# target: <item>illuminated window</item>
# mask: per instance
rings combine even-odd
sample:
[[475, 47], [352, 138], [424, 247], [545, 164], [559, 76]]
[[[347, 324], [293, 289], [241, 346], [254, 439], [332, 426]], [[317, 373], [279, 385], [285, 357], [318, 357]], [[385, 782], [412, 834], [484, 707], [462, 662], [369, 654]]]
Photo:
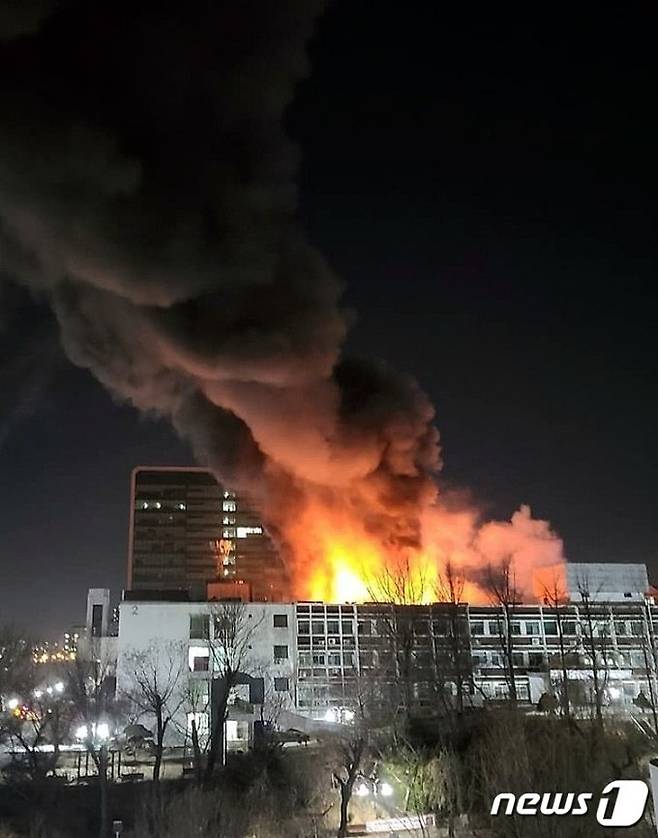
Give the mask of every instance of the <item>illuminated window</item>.
[[263, 530], [261, 526], [237, 526], [237, 538], [245, 538], [252, 535], [262, 534]]
[[223, 511], [228, 512], [235, 512], [237, 507], [235, 500], [225, 500], [222, 504]]

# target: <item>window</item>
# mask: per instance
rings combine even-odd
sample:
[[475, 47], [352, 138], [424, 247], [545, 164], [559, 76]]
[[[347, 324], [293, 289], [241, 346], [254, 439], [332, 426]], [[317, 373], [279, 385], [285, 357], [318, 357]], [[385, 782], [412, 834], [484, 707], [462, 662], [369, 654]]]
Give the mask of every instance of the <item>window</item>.
[[544, 621], [544, 631], [547, 636], [558, 636], [558, 627], [556, 621]]
[[633, 621], [630, 623], [631, 631], [632, 636], [642, 636], [644, 632], [643, 631], [643, 625], [641, 621]]
[[197, 672], [205, 672], [209, 671], [209, 655], [206, 651], [206, 653], [202, 655], [195, 655], [192, 661], [192, 671]]
[[[438, 619], [433, 621], [433, 630], [435, 635], [443, 636], [447, 635], [447, 621], [444, 619]], [[484, 623], [472, 623], [471, 626], [471, 630], [473, 634], [482, 634], [484, 633], [483, 629]], [[480, 629], [479, 631], [474, 629], [473, 626], [476, 626], [479, 625]]]
[[274, 645], [274, 657], [275, 661], [288, 659], [288, 645]]
[[313, 620], [312, 623], [312, 634], [325, 634], [324, 621], [317, 621]]
[[325, 666], [325, 653], [314, 653], [312, 656], [312, 662], [314, 666]]
[[[484, 622], [473, 622], [470, 624], [471, 634], [476, 635], [484, 635]], [[445, 634], [445, 631], [437, 632], [438, 633]]]
[[209, 620], [207, 615], [190, 615], [190, 630], [189, 635], [190, 639], [208, 639], [209, 635]]
[[520, 635], [521, 633], [521, 627], [520, 623], [514, 622], [515, 623], [511, 623], [511, 634], [514, 635]]
[[261, 526], [237, 526], [237, 538], [241, 539], [246, 538], [251, 535], [259, 535], [263, 533], [263, 530]]
[[532, 636], [538, 636], [540, 633], [540, 627], [538, 622], [534, 621], [526, 621], [525, 624], [525, 634]]
[[280, 692], [289, 690], [289, 679], [286, 677], [275, 677], [274, 680], [274, 687], [275, 691]]
[[91, 625], [92, 631], [92, 636], [96, 637], [101, 636], [102, 632], [103, 612], [103, 608], [102, 604], [94, 604], [92, 607], [92, 621]]
[[359, 621], [358, 626], [358, 631], [359, 635], [367, 635], [365, 636], [371, 635], [372, 625], [371, 620], [366, 620], [362, 621]]
[[544, 662], [544, 658], [542, 653], [529, 652], [529, 666], [535, 668], [539, 668], [543, 666]]
[[329, 619], [327, 622], [327, 634], [339, 634], [339, 620], [333, 620]]
[[341, 630], [344, 635], [353, 635], [353, 625], [352, 620], [341, 620]]
[[273, 624], [274, 628], [288, 628], [288, 618], [287, 614], [273, 614]]
[[564, 635], [574, 636], [577, 634], [576, 623], [575, 621], [566, 621], [562, 623], [563, 631]]
[[222, 508], [224, 512], [235, 512], [237, 507], [235, 500], [224, 500], [222, 504]]
[[622, 621], [615, 621], [614, 625], [615, 627], [615, 632], [617, 636], [625, 636], [627, 632], [626, 631], [626, 623]]
[[298, 634], [304, 635], [308, 635], [310, 632], [310, 626], [308, 620], [298, 620]]
[[328, 656], [328, 662], [329, 666], [341, 666], [341, 657], [339, 653], [330, 653]]

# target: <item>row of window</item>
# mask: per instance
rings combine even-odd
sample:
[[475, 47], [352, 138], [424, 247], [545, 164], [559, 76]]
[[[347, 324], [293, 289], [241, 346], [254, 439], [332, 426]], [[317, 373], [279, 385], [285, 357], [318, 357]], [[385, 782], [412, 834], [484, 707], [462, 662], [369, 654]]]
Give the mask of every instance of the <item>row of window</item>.
[[336, 634], [341, 633], [345, 635], [353, 635], [353, 620], [340, 620], [327, 618], [326, 622], [323, 620], [298, 620], [297, 626], [299, 635], [307, 635], [311, 633], [315, 635]]
[[[194, 672], [206, 672], [210, 671], [210, 650], [206, 647], [193, 647], [189, 648], [189, 669]], [[282, 662], [289, 659], [289, 650], [287, 645], [278, 644], [273, 646], [273, 659], [274, 663]]]
[[[190, 639], [209, 639], [210, 635], [210, 616], [206, 614], [191, 614], [189, 620], [189, 635]], [[288, 628], [288, 614], [273, 614], [273, 628]]]

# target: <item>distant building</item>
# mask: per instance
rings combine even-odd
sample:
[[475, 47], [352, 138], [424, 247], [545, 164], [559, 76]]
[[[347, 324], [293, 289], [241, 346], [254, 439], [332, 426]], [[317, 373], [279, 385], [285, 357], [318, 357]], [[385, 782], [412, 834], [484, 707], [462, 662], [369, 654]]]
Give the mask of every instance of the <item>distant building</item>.
[[566, 566], [567, 586], [570, 599], [576, 603], [585, 595], [594, 601], [643, 601], [649, 588], [646, 564], [636, 563], [584, 563], [568, 562]]
[[139, 466], [132, 472], [129, 538], [128, 589], [143, 591], [183, 591], [194, 598], [205, 599], [209, 582], [241, 583], [249, 588], [249, 599], [256, 601], [274, 601], [289, 598], [288, 581], [283, 563], [263, 525], [253, 503], [247, 498], [219, 484], [211, 472], [201, 468], [157, 467]]

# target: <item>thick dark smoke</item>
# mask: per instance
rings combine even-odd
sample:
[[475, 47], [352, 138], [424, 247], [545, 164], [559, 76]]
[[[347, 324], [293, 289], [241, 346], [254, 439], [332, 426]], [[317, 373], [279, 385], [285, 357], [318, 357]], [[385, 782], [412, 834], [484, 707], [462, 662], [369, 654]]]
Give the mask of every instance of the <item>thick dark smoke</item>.
[[414, 382], [381, 366], [339, 357], [349, 320], [340, 305], [341, 286], [321, 255], [306, 241], [297, 221], [296, 150], [284, 132], [283, 117], [298, 81], [308, 72], [306, 48], [323, 3], [312, 0], [218, 2], [202, 4], [144, 3], [34, 2], [0, 13], [0, 101], [3, 124], [0, 149], [0, 250], [3, 276], [28, 286], [52, 304], [68, 358], [89, 370], [116, 395], [143, 410], [166, 415], [224, 481], [260, 494], [272, 524], [280, 529], [290, 503], [303, 504], [308, 496], [349, 505], [386, 543], [418, 543], [421, 506], [433, 498], [432, 472], [438, 467], [437, 435], [430, 403]]

